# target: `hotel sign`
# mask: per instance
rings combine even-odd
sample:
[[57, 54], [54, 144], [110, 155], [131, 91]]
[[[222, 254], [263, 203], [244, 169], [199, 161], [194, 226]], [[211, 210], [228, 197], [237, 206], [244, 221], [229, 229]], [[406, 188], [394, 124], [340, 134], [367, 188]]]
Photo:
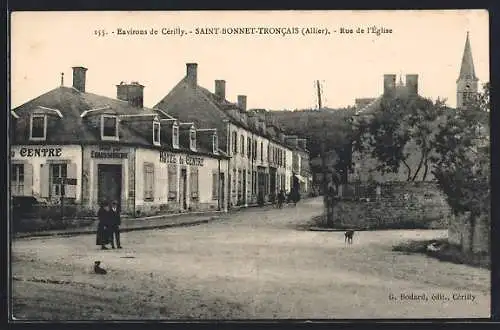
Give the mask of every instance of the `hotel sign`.
[[203, 157], [188, 156], [187, 154], [186, 156], [165, 152], [160, 152], [160, 162], [164, 163], [185, 165], [196, 166], [200, 167], [204, 166], [204, 161]]
[[[62, 148], [60, 147], [22, 147], [19, 151], [19, 155], [22, 157], [61, 157], [62, 155]], [[14, 157], [15, 155], [15, 151], [11, 151], [11, 156]]]

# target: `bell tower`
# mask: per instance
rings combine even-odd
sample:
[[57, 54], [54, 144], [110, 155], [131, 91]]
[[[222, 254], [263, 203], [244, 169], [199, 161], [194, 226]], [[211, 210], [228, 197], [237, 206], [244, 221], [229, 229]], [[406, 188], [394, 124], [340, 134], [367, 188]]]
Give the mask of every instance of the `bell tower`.
[[470, 43], [469, 36], [469, 32], [467, 32], [466, 40], [463, 54], [459, 76], [456, 82], [457, 86], [457, 108], [463, 109], [467, 107], [472, 98], [478, 93], [478, 78], [476, 77]]

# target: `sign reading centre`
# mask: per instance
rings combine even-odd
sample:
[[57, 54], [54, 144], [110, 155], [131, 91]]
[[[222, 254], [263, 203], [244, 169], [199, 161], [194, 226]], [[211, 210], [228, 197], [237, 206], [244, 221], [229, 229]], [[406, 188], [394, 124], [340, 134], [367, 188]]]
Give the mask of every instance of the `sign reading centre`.
[[164, 163], [185, 165], [196, 166], [200, 167], [204, 166], [204, 160], [202, 157], [186, 156], [174, 154], [166, 152], [160, 152], [160, 162]]

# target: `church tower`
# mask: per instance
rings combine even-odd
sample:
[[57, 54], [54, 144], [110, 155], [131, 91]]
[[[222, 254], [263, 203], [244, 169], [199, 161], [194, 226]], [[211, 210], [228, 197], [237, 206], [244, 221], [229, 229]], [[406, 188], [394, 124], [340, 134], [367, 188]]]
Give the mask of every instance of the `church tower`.
[[460, 73], [456, 83], [457, 83], [457, 108], [466, 108], [469, 101], [474, 96], [478, 93], [478, 78], [476, 77], [470, 43], [469, 38], [469, 32], [467, 32], [466, 40], [461, 64]]

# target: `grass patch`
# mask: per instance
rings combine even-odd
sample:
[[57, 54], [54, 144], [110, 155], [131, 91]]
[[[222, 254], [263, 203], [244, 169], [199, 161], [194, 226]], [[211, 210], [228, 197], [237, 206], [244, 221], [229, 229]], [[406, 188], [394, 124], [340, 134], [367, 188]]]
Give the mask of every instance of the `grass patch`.
[[[393, 251], [401, 252], [409, 254], [414, 253], [420, 253], [437, 259], [442, 261], [473, 266], [482, 268], [491, 269], [491, 256], [485, 253], [480, 253], [464, 252], [459, 246], [451, 244], [445, 239], [436, 239], [432, 240], [413, 240], [399, 244], [400, 245], [393, 246]], [[434, 243], [441, 248], [437, 251], [428, 251], [427, 246]]]

